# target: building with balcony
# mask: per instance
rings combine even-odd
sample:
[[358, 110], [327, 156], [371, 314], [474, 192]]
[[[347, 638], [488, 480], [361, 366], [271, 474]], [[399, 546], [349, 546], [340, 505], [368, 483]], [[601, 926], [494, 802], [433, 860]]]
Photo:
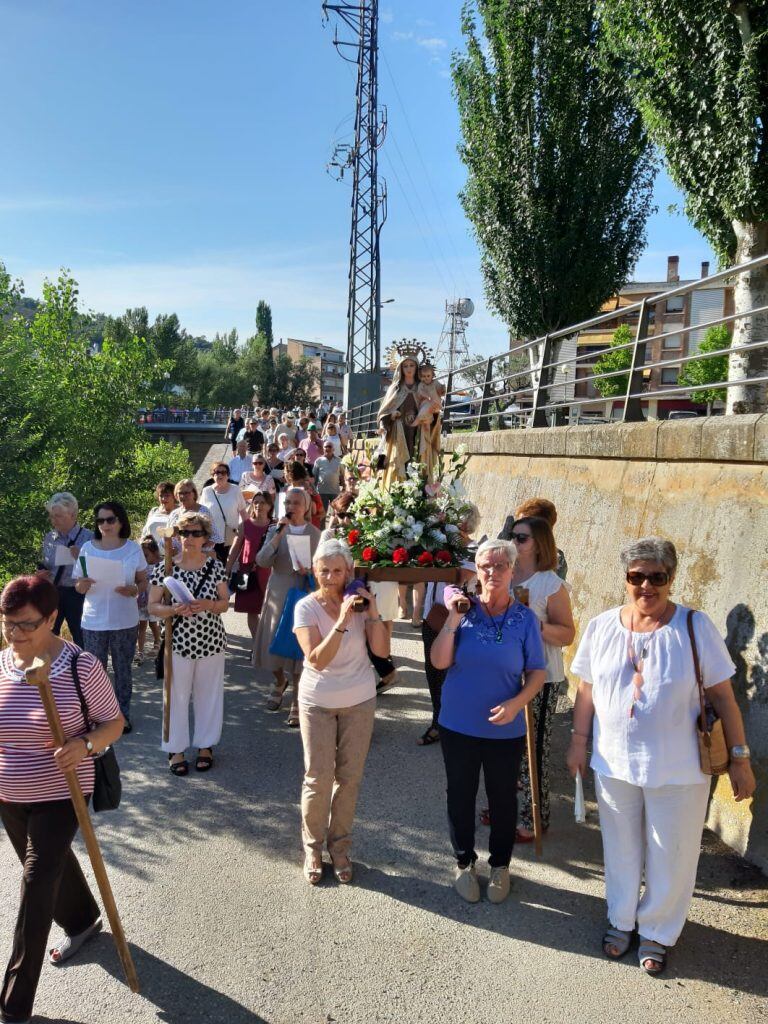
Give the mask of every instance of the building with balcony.
[[344, 352], [318, 342], [311, 342], [297, 339], [287, 338], [274, 347], [274, 351], [277, 356], [288, 355], [294, 362], [306, 357], [320, 373], [320, 381], [314, 397], [318, 402], [322, 399], [330, 405], [343, 401], [343, 385], [346, 366]]

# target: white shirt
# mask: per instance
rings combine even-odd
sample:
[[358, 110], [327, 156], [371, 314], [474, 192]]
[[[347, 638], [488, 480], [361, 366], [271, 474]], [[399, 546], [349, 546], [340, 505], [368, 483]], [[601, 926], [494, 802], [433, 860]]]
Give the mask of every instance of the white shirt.
[[[700, 769], [695, 723], [699, 710], [699, 696], [686, 620], [688, 609], [678, 604], [671, 620], [652, 635], [634, 633], [634, 648], [638, 657], [645, 648], [643, 679], [640, 697], [630, 718], [634, 688], [631, 681], [634, 671], [628, 656], [629, 630], [622, 626], [619, 607], [604, 612], [588, 623], [570, 670], [592, 685], [594, 708], [592, 768], [600, 774], [645, 787], [702, 783], [707, 778]], [[724, 642], [711, 619], [703, 612], [695, 611], [693, 622], [705, 688], [729, 679], [736, 670]]]
[[237, 530], [240, 520], [240, 513], [246, 510], [247, 504], [238, 485], [230, 483], [226, 492], [217, 492], [212, 485], [204, 487], [201, 496], [201, 502], [208, 508], [216, 530], [222, 537], [226, 536], [225, 526]]
[[250, 471], [253, 457], [251, 453], [243, 457], [234, 455], [229, 462], [230, 482], [238, 484], [244, 473]]
[[[564, 585], [563, 580], [552, 570], [536, 572], [527, 580], [518, 585], [528, 588], [529, 594], [529, 606], [536, 615], [540, 623], [548, 623], [547, 604], [548, 599], [559, 591]], [[544, 646], [547, 663], [547, 682], [561, 682], [565, 677], [562, 648], [544, 641]]]
[[146, 521], [142, 530], [142, 538], [148, 535], [151, 536], [162, 550], [163, 542], [163, 537], [159, 534], [159, 530], [169, 525], [169, 518], [171, 513], [167, 513], [161, 505], [150, 510]]
[[[137, 598], [119, 595], [111, 585], [97, 583], [89, 589], [85, 596], [81, 624], [83, 629], [98, 631], [108, 631], [132, 628], [138, 624], [139, 616]], [[147, 569], [147, 563], [141, 547], [133, 540], [127, 540], [117, 549], [103, 549], [95, 547], [92, 541], [86, 542], [81, 549], [80, 556], [85, 558], [87, 568], [89, 557], [96, 557], [123, 563], [124, 585], [134, 585], [137, 572]], [[79, 557], [73, 569], [73, 579], [83, 578], [84, 574]]]
[[[348, 626], [348, 631], [342, 635], [338, 651], [328, 666], [322, 672], [312, 668], [305, 658], [299, 684], [299, 701], [306, 705], [334, 708], [351, 707], [376, 697], [376, 683], [374, 671], [366, 649], [365, 621], [367, 617], [363, 614], [351, 614]], [[294, 613], [294, 633], [299, 627], [317, 626], [322, 639], [334, 629], [336, 622], [320, 604], [314, 595], [310, 594], [297, 603]]]

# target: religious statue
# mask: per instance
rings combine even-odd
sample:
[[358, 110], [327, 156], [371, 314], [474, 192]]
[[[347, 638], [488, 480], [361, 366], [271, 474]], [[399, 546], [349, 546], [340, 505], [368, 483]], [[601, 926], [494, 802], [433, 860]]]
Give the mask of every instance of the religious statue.
[[392, 347], [399, 359], [395, 367], [392, 382], [383, 399], [378, 414], [379, 433], [383, 437], [385, 460], [382, 482], [384, 487], [389, 487], [392, 482], [406, 479], [406, 467], [411, 462], [418, 462], [425, 468], [428, 482], [434, 482], [438, 471], [441, 436], [441, 400], [445, 393], [444, 387], [434, 382], [435, 371], [428, 357], [428, 350], [417, 342], [404, 342]]

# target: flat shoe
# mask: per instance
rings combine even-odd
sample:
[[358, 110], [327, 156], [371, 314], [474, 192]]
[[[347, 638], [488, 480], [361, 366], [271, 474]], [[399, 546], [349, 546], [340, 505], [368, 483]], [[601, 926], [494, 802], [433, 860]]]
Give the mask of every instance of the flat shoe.
[[470, 903], [477, 903], [480, 899], [480, 888], [474, 864], [465, 867], [457, 866], [454, 881], [454, 888], [461, 898]]
[[60, 942], [49, 950], [48, 960], [51, 964], [58, 966], [75, 955], [86, 941], [100, 932], [102, 928], [102, 921], [100, 916], [89, 928], [74, 936], [64, 936]]
[[[655, 941], [639, 936], [638, 957], [640, 965], [646, 973], [652, 976], [657, 976], [662, 974], [666, 968], [667, 958], [667, 947]], [[647, 967], [645, 962], [652, 962], [655, 966], [651, 968]]]
[[169, 755], [169, 769], [172, 774], [179, 777], [188, 775], [189, 771], [189, 765], [187, 760], [185, 759], [179, 762], [173, 763], [170, 759], [172, 755]]
[[[604, 955], [609, 959], [614, 960], [619, 960], [625, 955], [631, 943], [633, 932], [614, 928], [613, 926], [608, 926], [602, 940], [602, 946]], [[612, 947], [618, 950], [616, 954], [609, 952], [606, 947]]]
[[511, 885], [509, 867], [504, 865], [503, 867], [492, 867], [486, 893], [489, 902], [496, 904], [503, 902], [509, 894]]

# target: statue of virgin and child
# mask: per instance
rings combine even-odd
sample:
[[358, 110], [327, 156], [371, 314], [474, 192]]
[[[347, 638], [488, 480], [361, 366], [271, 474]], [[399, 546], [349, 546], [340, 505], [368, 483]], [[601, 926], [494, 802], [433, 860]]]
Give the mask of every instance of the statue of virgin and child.
[[435, 368], [428, 362], [422, 346], [415, 346], [415, 350], [402, 354], [394, 370], [392, 382], [383, 398], [378, 414], [378, 424], [384, 456], [382, 484], [387, 489], [393, 482], [406, 479], [408, 463], [417, 462], [424, 468], [428, 482], [434, 482], [439, 471], [439, 458], [441, 438], [441, 402], [445, 392], [443, 386], [435, 382]]

